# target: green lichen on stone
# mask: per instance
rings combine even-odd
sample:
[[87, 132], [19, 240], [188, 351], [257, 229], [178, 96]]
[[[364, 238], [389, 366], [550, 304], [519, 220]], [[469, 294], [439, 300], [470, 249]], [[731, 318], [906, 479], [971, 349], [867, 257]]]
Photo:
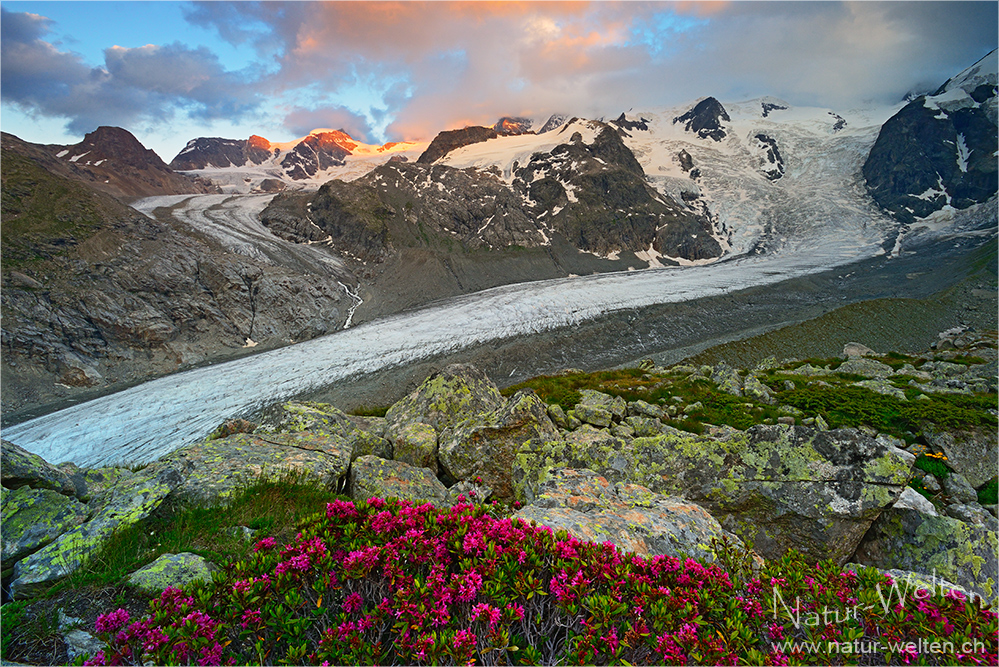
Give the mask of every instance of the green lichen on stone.
[[196, 581], [210, 581], [213, 567], [206, 559], [193, 553], [184, 552], [177, 554], [164, 554], [154, 561], [129, 576], [126, 583], [149, 595], [157, 596], [168, 587], [184, 588]]
[[32, 489], [27, 486], [4, 493], [2, 516], [2, 532], [0, 538], [2, 545], [2, 566], [6, 568], [12, 566], [14, 562], [50, 543], [67, 530], [82, 523], [88, 516], [88, 508], [75, 499], [49, 489]]
[[11, 488], [30, 486], [36, 488], [47, 488], [68, 495], [74, 495], [75, 487], [67, 474], [47, 462], [39, 456], [30, 452], [15, 444], [5, 440], [0, 440], [0, 478], [4, 487]]
[[54, 542], [16, 563], [11, 589], [12, 597], [19, 599], [30, 597], [79, 568], [86, 559], [102, 547], [106, 539], [116, 531], [138, 522], [148, 516], [181, 481], [175, 471], [163, 469], [155, 472], [151, 466], [135, 477], [114, 488], [102, 497], [103, 504], [89, 521], [62, 534]]

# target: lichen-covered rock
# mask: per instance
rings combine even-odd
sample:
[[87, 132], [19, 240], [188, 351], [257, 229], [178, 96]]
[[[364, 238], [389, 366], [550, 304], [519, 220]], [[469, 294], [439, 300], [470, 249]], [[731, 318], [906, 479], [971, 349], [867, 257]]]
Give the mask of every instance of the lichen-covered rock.
[[639, 437], [651, 437], [660, 434], [663, 430], [663, 424], [659, 418], [653, 418], [641, 416], [633, 416], [626, 418], [625, 423], [631, 427], [634, 436]]
[[149, 468], [173, 467], [181, 471], [184, 477], [183, 483], [177, 490], [177, 494], [203, 498], [222, 498], [230, 496], [233, 491], [261, 478], [278, 478], [290, 472], [314, 478], [332, 486], [347, 475], [352, 451], [351, 444], [341, 437], [303, 431], [293, 433], [236, 434], [225, 438], [200, 442], [178, 449], [153, 464]]
[[964, 476], [959, 473], [952, 473], [942, 480], [944, 492], [953, 499], [961, 503], [968, 503], [977, 502], [977, 494], [975, 490]]
[[662, 435], [630, 441], [606, 439], [598, 442], [556, 441], [532, 444], [522, 447], [515, 460], [518, 497], [530, 500], [553, 470], [561, 468], [589, 468], [611, 480], [641, 484], [658, 493], [679, 496], [698, 502], [712, 513], [726, 529], [753, 543], [763, 557], [781, 556], [791, 546], [801, 551], [812, 561], [830, 558], [844, 563], [882, 509], [893, 504], [908, 481], [914, 457], [886, 438], [872, 438], [850, 428], [823, 432], [800, 426], [757, 425], [744, 432], [732, 431], [714, 436], [688, 434], [666, 425]]
[[372, 456], [363, 456], [354, 461], [350, 470], [350, 496], [357, 501], [374, 497], [385, 498], [395, 498], [421, 503], [428, 502], [440, 507], [449, 506], [448, 491], [440, 481], [426, 468], [416, 467], [397, 461], [391, 461]]
[[737, 396], [743, 396], [742, 379], [737, 370], [724, 363], [719, 363], [713, 370], [711, 376], [711, 380], [717, 384], [719, 390]]
[[466, 364], [453, 364], [427, 378], [418, 389], [389, 408], [386, 414], [389, 429], [409, 423], [422, 422], [430, 425], [439, 432], [464, 420], [488, 414], [502, 405], [504, 400], [497, 387], [484, 373], [474, 366]]
[[24, 486], [30, 486], [34, 488], [47, 488], [66, 495], [75, 495], [75, 486], [66, 474], [37, 455], [29, 452], [21, 447], [6, 440], [0, 440], [0, 482], [5, 487], [12, 489]]
[[569, 429], [569, 424], [567, 416], [560, 404], [549, 404], [547, 407], [547, 412], [549, 417], [557, 427], [564, 430]]
[[580, 393], [581, 398], [574, 409], [576, 417], [585, 423], [600, 427], [605, 427], [610, 425], [612, 421], [621, 421], [627, 415], [627, 405], [624, 399], [593, 390], [583, 389]]
[[860, 375], [870, 379], [883, 379], [892, 375], [894, 371], [890, 366], [876, 360], [859, 357], [852, 357], [837, 367], [835, 372], [839, 373]]
[[754, 375], [749, 375], [743, 379], [742, 391], [744, 396], [755, 399], [764, 403], [771, 404], [777, 403], [769, 388], [764, 384]]
[[27, 487], [21, 487], [3, 494], [2, 517], [2, 532], [0, 536], [2, 547], [2, 568], [6, 569], [22, 558], [50, 543], [67, 530], [84, 522], [89, 514], [86, 506], [74, 498], [49, 489], [34, 489]]
[[894, 385], [890, 382], [882, 378], [876, 378], [854, 382], [852, 385], [868, 389], [876, 393], [893, 397], [901, 401], [907, 401], [904, 390]]
[[667, 555], [682, 559], [689, 557], [710, 562], [716, 558], [710, 542], [727, 535], [715, 519], [704, 509], [684, 499], [659, 495], [640, 485], [612, 483], [590, 470], [562, 469], [557, 471], [543, 484], [536, 500], [514, 516], [558, 530], [563, 529], [578, 539], [600, 543], [608, 541], [622, 549], [646, 556]]
[[126, 580], [127, 584], [151, 596], [159, 596], [168, 586], [183, 588], [196, 581], [210, 581], [212, 572], [215, 568], [208, 560], [195, 554], [186, 552], [175, 554], [164, 554], [152, 562], [131, 574]]
[[438, 471], [438, 448], [437, 433], [431, 425], [418, 422], [406, 424], [400, 427], [390, 427], [389, 432], [394, 453], [393, 459], [418, 467], [426, 468], [436, 475]]
[[999, 460], [999, 440], [994, 429], [990, 430], [979, 428], [957, 431], [940, 431], [927, 424], [923, 429], [923, 434], [932, 449], [943, 452], [947, 457], [947, 463], [955, 471], [963, 475], [972, 486], [976, 489], [996, 475], [996, 465]]
[[342, 439], [351, 452], [351, 460], [370, 454], [387, 458], [392, 458], [391, 443], [380, 435], [360, 428], [356, 419], [344, 413], [332, 405], [323, 403], [303, 402], [290, 402], [284, 404], [253, 432], [258, 435], [265, 435], [271, 433], [293, 433], [305, 431], [334, 440]]
[[898, 569], [912, 571], [954, 582], [994, 603], [999, 595], [999, 560], [997, 556], [997, 534], [994, 524], [987, 526], [966, 522], [947, 516], [926, 514], [908, 503], [903, 502], [883, 511], [871, 527], [858, 547], [854, 559], [859, 563], [884, 569]]
[[97, 552], [112, 534], [143, 519], [159, 505], [169, 493], [181, 483], [182, 478], [175, 468], [165, 466], [152, 470], [152, 466], [108, 491], [100, 497], [100, 506], [90, 520], [62, 534], [52, 543], [16, 563], [10, 592], [15, 599], [31, 597], [74, 571], [92, 554]]
[[660, 419], [664, 418], [664, 413], [661, 407], [647, 402], [643, 400], [638, 400], [627, 404], [627, 413], [629, 417], [644, 417], [654, 419]]
[[104, 467], [100, 468], [82, 470], [71, 477], [77, 487], [77, 497], [84, 502], [88, 502], [127, 480], [135, 477], [136, 473], [126, 468], [116, 467]]
[[516, 393], [500, 407], [483, 417], [468, 419], [445, 430], [440, 437], [439, 459], [444, 471], [457, 481], [481, 477], [498, 499], [511, 499], [514, 495], [512, 476], [514, 458], [524, 442], [533, 441], [542, 442], [558, 438], [560, 433], [547, 415], [547, 407], [533, 391], [525, 390]]
[[453, 505], [458, 503], [460, 500], [459, 496], [464, 498], [464, 502], [481, 503], [492, 497], [492, 489], [484, 484], [480, 484], [465, 480], [457, 483], [448, 489], [448, 503]]

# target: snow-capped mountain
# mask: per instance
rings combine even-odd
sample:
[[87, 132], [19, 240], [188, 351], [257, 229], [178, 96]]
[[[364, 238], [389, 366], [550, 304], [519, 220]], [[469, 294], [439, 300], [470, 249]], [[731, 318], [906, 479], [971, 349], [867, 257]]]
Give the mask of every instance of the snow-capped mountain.
[[288, 188], [316, 187], [330, 178], [356, 178], [389, 159], [408, 160], [417, 158], [428, 145], [424, 142], [391, 142], [380, 145], [365, 144], [354, 140], [342, 130], [316, 129], [305, 137], [290, 142], [274, 143], [256, 134], [245, 140], [203, 137], [191, 140], [169, 165], [174, 170], [210, 179], [226, 192], [239, 193], [282, 190]]
[[885, 123], [863, 167], [863, 172], [873, 198], [900, 221], [909, 223], [942, 210], [964, 209], [995, 196], [999, 181], [997, 174], [997, 72], [999, 61], [994, 50], [978, 62], [949, 80], [931, 95], [918, 96]]

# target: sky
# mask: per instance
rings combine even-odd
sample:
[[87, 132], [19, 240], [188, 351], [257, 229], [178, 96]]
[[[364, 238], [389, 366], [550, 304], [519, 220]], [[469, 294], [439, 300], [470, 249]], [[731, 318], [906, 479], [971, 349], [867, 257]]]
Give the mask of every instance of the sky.
[[190, 139], [207, 135], [244, 139], [255, 133], [274, 142], [290, 141], [317, 128], [342, 129], [364, 143], [431, 139], [441, 130], [495, 123], [502, 115], [543, 119], [554, 113], [594, 118], [615, 117], [626, 110], [683, 105], [708, 95], [734, 102], [770, 94], [794, 105], [845, 110], [863, 105], [896, 103], [908, 93], [930, 91], [998, 46], [999, 2], [936, 2], [486, 2], [84, 2], [0, 1], [0, 129], [37, 144], [73, 144], [101, 125], [123, 126], [168, 163]]

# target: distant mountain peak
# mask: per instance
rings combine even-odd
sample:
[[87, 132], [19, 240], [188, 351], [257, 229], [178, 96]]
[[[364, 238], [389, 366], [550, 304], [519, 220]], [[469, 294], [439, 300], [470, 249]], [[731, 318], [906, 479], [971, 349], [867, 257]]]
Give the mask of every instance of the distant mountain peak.
[[532, 130], [533, 124], [532, 119], [523, 117], [502, 117], [491, 127], [500, 134], [509, 135], [518, 135], [527, 133]]
[[685, 129], [696, 134], [701, 138], [709, 137], [715, 141], [720, 141], [725, 138], [726, 134], [721, 121], [730, 122], [731, 118], [718, 100], [712, 97], [707, 97], [699, 102], [691, 109], [685, 113], [672, 119], [674, 124], [680, 122], [685, 123]]

